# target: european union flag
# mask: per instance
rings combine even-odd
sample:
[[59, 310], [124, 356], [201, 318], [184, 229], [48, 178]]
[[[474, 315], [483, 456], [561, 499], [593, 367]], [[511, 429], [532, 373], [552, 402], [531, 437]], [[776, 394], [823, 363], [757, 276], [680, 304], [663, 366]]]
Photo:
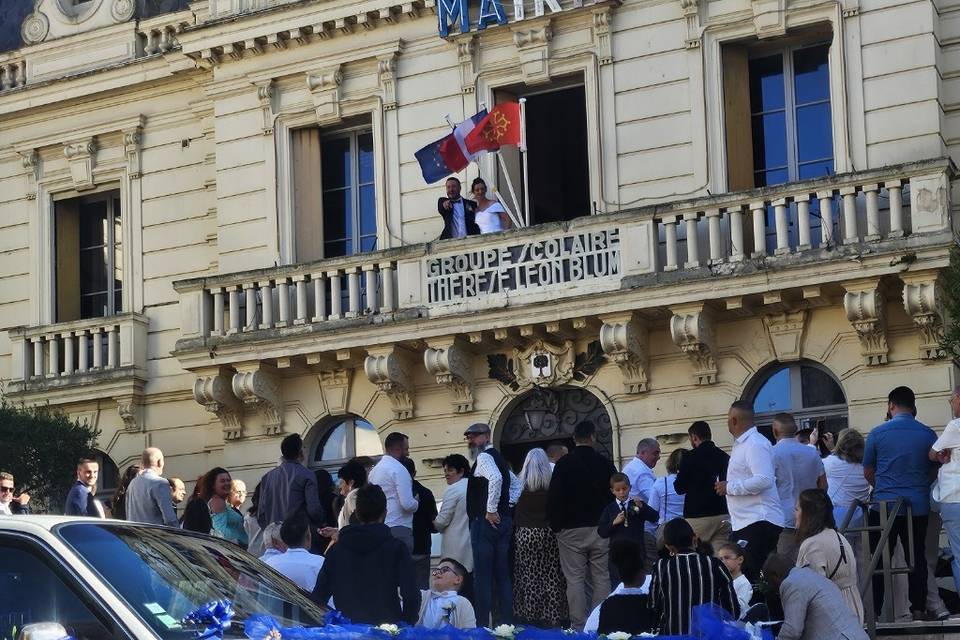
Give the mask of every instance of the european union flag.
[[424, 179], [427, 184], [431, 184], [436, 182], [455, 172], [447, 164], [441, 152], [441, 149], [447, 141], [448, 138], [453, 138], [453, 133], [426, 146], [415, 153], [415, 156], [419, 163]]

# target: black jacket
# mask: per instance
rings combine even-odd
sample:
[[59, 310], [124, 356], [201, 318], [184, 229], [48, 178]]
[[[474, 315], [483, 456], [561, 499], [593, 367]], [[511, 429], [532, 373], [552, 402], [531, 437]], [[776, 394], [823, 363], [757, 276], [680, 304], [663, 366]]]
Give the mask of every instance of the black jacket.
[[717, 495], [714, 486], [716, 480], [725, 480], [730, 456], [720, 449], [711, 441], [704, 441], [700, 445], [683, 456], [674, 486], [677, 493], [685, 496], [683, 516], [689, 518], [723, 515], [728, 513], [726, 498]]
[[429, 555], [431, 551], [431, 535], [434, 531], [433, 522], [438, 514], [435, 497], [431, 491], [414, 479], [413, 484], [413, 493], [417, 497], [419, 505], [413, 516], [412, 528], [414, 541], [413, 551], [414, 555]]
[[[379, 523], [350, 525], [340, 530], [338, 541], [328, 550], [311, 597], [316, 603], [326, 606], [328, 600], [333, 595], [335, 607], [354, 622], [370, 624], [395, 623], [405, 622], [413, 625], [418, 619], [421, 595], [416, 583], [414, 567], [410, 554], [404, 543], [393, 537], [386, 525]], [[404, 599], [401, 606], [400, 595]]]
[[597, 526], [600, 516], [611, 497], [609, 485], [610, 477], [617, 471], [612, 462], [599, 453], [591, 446], [578, 445], [570, 453], [563, 457], [556, 463], [548, 493], [548, 516], [552, 530], [557, 531], [567, 529]]
[[[466, 231], [468, 236], [476, 235], [480, 235], [480, 229], [475, 220], [475, 215], [477, 207], [477, 202], [463, 198], [464, 208], [464, 214]], [[449, 199], [445, 197], [440, 197], [438, 201], [437, 209], [444, 221], [444, 227], [439, 239], [448, 239], [453, 238], [453, 209], [447, 211], [443, 205]]]
[[616, 594], [610, 596], [602, 602], [600, 608], [598, 634], [606, 634], [621, 631], [637, 635], [654, 631], [657, 623], [649, 606], [649, 597], [644, 594]]
[[645, 527], [645, 522], [656, 523], [659, 519], [659, 513], [646, 504], [638, 505], [631, 498], [629, 502], [626, 524], [613, 525], [613, 521], [621, 511], [618, 503], [615, 499], [607, 505], [601, 515], [597, 529], [599, 537], [613, 540], [628, 538], [643, 542]]

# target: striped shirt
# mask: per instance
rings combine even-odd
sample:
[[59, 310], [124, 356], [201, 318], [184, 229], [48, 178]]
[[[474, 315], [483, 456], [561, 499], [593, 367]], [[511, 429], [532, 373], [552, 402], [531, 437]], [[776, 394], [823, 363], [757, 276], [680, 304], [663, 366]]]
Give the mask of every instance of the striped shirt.
[[650, 600], [655, 619], [659, 621], [659, 633], [665, 635], [684, 635], [690, 632], [691, 609], [698, 605], [712, 602], [731, 613], [735, 618], [739, 616], [739, 605], [731, 576], [721, 561], [715, 558], [693, 552], [688, 552], [659, 560], [655, 566], [650, 591]]

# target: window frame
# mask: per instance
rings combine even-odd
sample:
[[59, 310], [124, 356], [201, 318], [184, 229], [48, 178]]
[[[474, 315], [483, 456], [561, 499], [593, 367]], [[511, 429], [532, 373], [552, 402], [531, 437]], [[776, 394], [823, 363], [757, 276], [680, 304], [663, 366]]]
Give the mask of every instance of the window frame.
[[[361, 251], [362, 238], [369, 238], [370, 234], [362, 235], [361, 230], [361, 186], [372, 186], [374, 190], [374, 206], [377, 207], [377, 170], [375, 158], [373, 165], [373, 178], [370, 182], [360, 183], [359, 137], [364, 134], [371, 135], [371, 154], [377, 154], [372, 123], [367, 123], [343, 128], [336, 128], [326, 132], [321, 127], [320, 138], [321, 157], [323, 156], [324, 142], [348, 138], [350, 142], [349, 152], [352, 160], [350, 166], [349, 185], [328, 189], [323, 183], [321, 174], [321, 199], [329, 192], [344, 190], [348, 188], [352, 190], [351, 203], [351, 220], [352, 230], [350, 236], [333, 240], [328, 239], [325, 232], [323, 239], [324, 259], [335, 257], [348, 257], [379, 250], [379, 235], [377, 231], [377, 210], [374, 211], [375, 230], [373, 234], [375, 245], [371, 251]], [[328, 255], [327, 245], [335, 242], [340, 243], [349, 242], [354, 249], [352, 252], [334, 256]], [[322, 206], [324, 221], [324, 225], [328, 214], [326, 206]], [[321, 167], [326, 164], [321, 159]]]
[[[105, 202], [107, 210], [106, 214], [111, 223], [107, 225], [107, 237], [104, 245], [92, 245], [88, 247], [78, 246], [78, 261], [84, 251], [90, 251], [102, 247], [106, 248], [107, 289], [103, 291], [90, 292], [84, 293], [81, 286], [78, 293], [80, 297], [80, 320], [92, 318], [109, 317], [122, 313], [124, 305], [125, 293], [124, 279], [122, 279], [120, 288], [121, 300], [120, 308], [117, 308], [116, 299], [115, 275], [117, 270], [117, 254], [116, 247], [118, 243], [115, 224], [119, 221], [120, 227], [120, 234], [119, 243], [121, 252], [120, 267], [122, 275], [125, 262], [124, 249], [125, 248], [122, 208], [119, 189], [103, 191], [89, 196], [82, 196], [61, 201], [77, 200], [78, 204], [78, 227], [83, 224], [82, 216], [79, 210], [82, 205], [100, 202]], [[107, 298], [107, 305], [106, 312], [102, 315], [96, 315], [83, 318], [83, 298], [96, 296], [106, 294]], [[115, 210], [115, 205], [119, 205], [120, 212]], [[81, 276], [80, 282], [82, 286], [83, 281]]]
[[[119, 640], [133, 640], [134, 637], [128, 627], [108, 604], [101, 597], [98, 590], [94, 588], [56, 551], [44, 541], [23, 532], [7, 530], [0, 532], [0, 549], [6, 544], [18, 545], [23, 547], [49, 569], [80, 602]], [[105, 624], [109, 620], [109, 625]]]
[[[748, 47], [748, 63], [754, 60], [771, 57], [780, 53], [782, 65], [786, 138], [787, 178], [786, 184], [800, 180], [799, 173], [800, 168], [796, 114], [797, 108], [795, 78], [795, 54], [801, 50], [827, 46], [828, 78], [827, 82], [828, 96], [825, 100], [803, 104], [807, 106], [826, 103], [830, 105], [830, 120], [832, 125], [834, 104], [829, 90], [831, 81], [830, 54], [831, 41], [820, 38], [788, 43], [779, 43], [775, 46], [765, 45]], [[834, 143], [831, 125], [831, 139], [833, 174], [837, 173], [836, 147]], [[758, 169], [755, 164], [753, 169], [755, 189], [757, 174], [764, 173], [771, 169]], [[751, 105], [751, 125], [754, 118], [774, 111], [754, 112]], [[807, 161], [803, 164], [823, 161], [819, 159]]]
[[[846, 417], [849, 421], [849, 404], [848, 395], [840, 380], [826, 367], [808, 359], [801, 359], [794, 361], [777, 361], [761, 369], [753, 378], [747, 386], [743, 397], [748, 399], [752, 406], [756, 400], [756, 396], [773, 375], [786, 368], [790, 377], [790, 394], [791, 404], [790, 408], [755, 413], [755, 422], [762, 427], [771, 424], [774, 416], [785, 411], [793, 416], [802, 429], [811, 418], [828, 417]], [[839, 388], [845, 400], [844, 404], [823, 405], [815, 407], [804, 407], [802, 400], [801, 367], [810, 367], [825, 373]]]
[[[307, 466], [309, 470], [326, 469], [336, 479], [339, 468], [358, 455], [356, 447], [356, 421], [362, 421], [371, 426], [379, 439], [379, 432], [376, 425], [361, 416], [353, 414], [341, 414], [330, 418], [327, 423], [322, 426], [316, 439], [309, 449], [310, 454], [307, 460]], [[339, 427], [346, 425], [347, 427], [345, 447], [347, 451], [347, 458], [316, 459], [318, 455], [322, 454], [323, 449], [330, 438]], [[376, 461], [383, 455], [382, 454], [368, 456]]]

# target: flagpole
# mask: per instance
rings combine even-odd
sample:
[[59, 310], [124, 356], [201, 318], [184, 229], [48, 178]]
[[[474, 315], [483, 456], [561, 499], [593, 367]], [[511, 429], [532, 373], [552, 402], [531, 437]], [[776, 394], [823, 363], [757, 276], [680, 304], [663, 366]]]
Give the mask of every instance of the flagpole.
[[526, 97], [519, 98], [520, 110], [521, 132], [521, 139], [519, 149], [521, 157], [523, 173], [524, 207], [524, 216], [527, 227], [530, 223], [529, 194], [528, 163], [527, 154], [525, 120], [525, 111]]
[[512, 199], [518, 214], [516, 215], [505, 206], [511, 219], [518, 229], [528, 225], [523, 224], [519, 217], [519, 203], [510, 176], [509, 172], [502, 157], [499, 152], [495, 152], [501, 169], [505, 178]]

